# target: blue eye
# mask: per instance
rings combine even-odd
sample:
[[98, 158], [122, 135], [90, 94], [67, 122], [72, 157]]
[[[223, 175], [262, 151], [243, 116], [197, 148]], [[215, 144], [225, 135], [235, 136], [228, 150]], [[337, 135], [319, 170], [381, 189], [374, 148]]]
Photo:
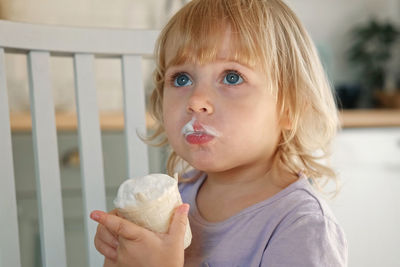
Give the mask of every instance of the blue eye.
[[243, 81], [243, 79], [238, 73], [234, 72], [228, 72], [225, 76], [223, 81], [225, 84], [232, 85], [237, 85], [242, 83]]
[[174, 86], [179, 87], [187, 86], [192, 85], [192, 81], [190, 79], [188, 75], [184, 74], [178, 74], [174, 79]]

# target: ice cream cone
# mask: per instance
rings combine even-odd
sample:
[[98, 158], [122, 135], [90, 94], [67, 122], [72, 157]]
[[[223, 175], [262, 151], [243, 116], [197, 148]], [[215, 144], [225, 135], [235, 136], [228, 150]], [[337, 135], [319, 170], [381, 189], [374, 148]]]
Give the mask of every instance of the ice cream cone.
[[[158, 233], [165, 233], [167, 232], [176, 207], [182, 204], [182, 200], [177, 185], [177, 180], [167, 175], [161, 174], [154, 174], [143, 177], [128, 179], [120, 186], [116, 200], [114, 202], [120, 214], [129, 220], [138, 225]], [[188, 221], [184, 239], [184, 249], [190, 245], [192, 236]]]

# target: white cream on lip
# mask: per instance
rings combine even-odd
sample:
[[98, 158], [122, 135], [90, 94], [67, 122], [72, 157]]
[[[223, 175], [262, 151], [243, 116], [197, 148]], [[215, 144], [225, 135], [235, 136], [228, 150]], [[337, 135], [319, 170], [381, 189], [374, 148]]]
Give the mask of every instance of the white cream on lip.
[[191, 134], [202, 133], [213, 136], [217, 137], [221, 136], [221, 133], [214, 128], [210, 126], [199, 123], [204, 130], [198, 131], [194, 130], [194, 126], [193, 126], [196, 120], [194, 117], [189, 121], [189, 122], [185, 124], [181, 131], [184, 136], [190, 135]]

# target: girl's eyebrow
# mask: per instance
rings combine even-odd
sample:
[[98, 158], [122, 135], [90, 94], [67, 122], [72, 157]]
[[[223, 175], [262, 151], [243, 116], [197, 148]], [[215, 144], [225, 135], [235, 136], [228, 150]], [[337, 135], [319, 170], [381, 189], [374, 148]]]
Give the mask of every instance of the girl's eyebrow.
[[165, 73], [169, 72], [173, 72], [180, 71], [182, 69], [188, 69], [186, 68], [185, 68], [185, 64], [180, 64], [182, 65], [175, 65], [167, 66], [165, 70]]

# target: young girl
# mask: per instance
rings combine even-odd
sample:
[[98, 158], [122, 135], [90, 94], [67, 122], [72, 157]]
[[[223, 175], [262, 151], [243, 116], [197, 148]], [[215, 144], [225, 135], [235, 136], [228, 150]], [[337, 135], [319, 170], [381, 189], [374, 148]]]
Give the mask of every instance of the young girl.
[[[173, 150], [168, 162], [168, 171], [172, 175], [182, 160], [196, 170], [185, 173], [180, 189], [185, 204], [177, 208], [168, 233], [156, 234], [131, 223], [118, 216], [115, 211], [108, 214], [97, 210], [91, 217], [100, 223], [95, 240], [96, 248], [106, 257], [105, 266], [326, 266], [347, 266], [347, 246], [344, 234], [328, 207], [314, 192], [311, 185], [318, 186], [322, 178], [335, 178], [334, 172], [320, 161], [329, 155], [328, 145], [336, 132], [338, 124], [337, 113], [331, 91], [311, 40], [295, 15], [281, 0], [193, 0], [180, 10], [169, 22], [161, 33], [157, 46], [156, 87], [152, 95], [153, 113], [160, 125], [153, 139], [163, 135]], [[192, 244], [184, 252], [183, 238], [187, 214], [193, 234]]]

